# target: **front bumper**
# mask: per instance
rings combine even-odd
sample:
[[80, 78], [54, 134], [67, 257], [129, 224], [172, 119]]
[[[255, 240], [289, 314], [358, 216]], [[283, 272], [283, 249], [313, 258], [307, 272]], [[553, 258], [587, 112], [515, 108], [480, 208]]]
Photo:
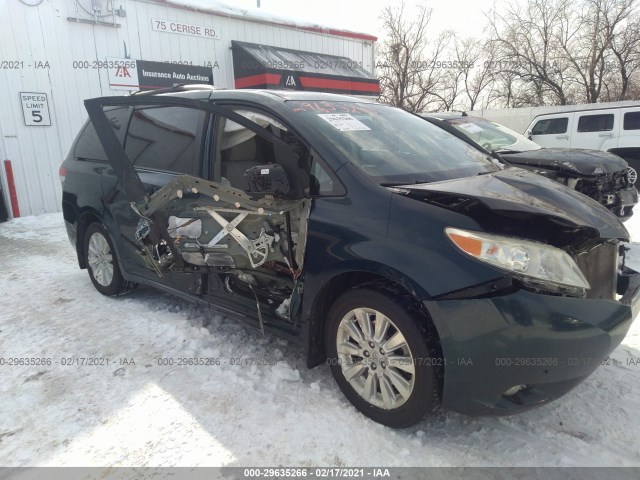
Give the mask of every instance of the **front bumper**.
[[[622, 341], [640, 308], [640, 274], [630, 271], [618, 282], [624, 285], [624, 295], [620, 301], [563, 297], [535, 293], [523, 290], [501, 296], [456, 300], [424, 301], [425, 306], [431, 315], [439, 334], [443, 353], [444, 379], [442, 404], [445, 408], [469, 415], [510, 415], [544, 404], [567, 393], [593, 372]], [[515, 394], [507, 391], [516, 386], [527, 386]]]

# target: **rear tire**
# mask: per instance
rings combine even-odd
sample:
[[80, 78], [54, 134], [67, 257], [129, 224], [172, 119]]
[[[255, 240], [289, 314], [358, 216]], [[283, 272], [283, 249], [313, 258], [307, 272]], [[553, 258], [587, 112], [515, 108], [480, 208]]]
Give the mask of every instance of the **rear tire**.
[[429, 347], [426, 324], [428, 318], [415, 318], [399, 300], [373, 290], [355, 288], [339, 297], [330, 310], [325, 337], [328, 360], [335, 379], [348, 400], [359, 410], [374, 421], [395, 428], [404, 428], [414, 425], [436, 410], [440, 402], [440, 383], [438, 373], [439, 360], [435, 349]]
[[118, 295], [126, 292], [132, 289], [133, 285], [132, 283], [125, 281], [120, 270], [117, 257], [109, 234], [104, 226], [98, 223], [92, 223], [88, 227], [85, 233], [84, 240], [84, 253], [89, 276], [95, 288], [102, 294], [108, 296]]

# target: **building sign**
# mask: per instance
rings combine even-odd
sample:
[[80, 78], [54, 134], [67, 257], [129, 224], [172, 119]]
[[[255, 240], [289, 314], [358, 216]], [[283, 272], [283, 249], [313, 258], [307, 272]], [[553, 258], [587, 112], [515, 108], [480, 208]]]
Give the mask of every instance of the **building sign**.
[[107, 58], [107, 64], [109, 84], [112, 90], [140, 90], [136, 60], [120, 58]]
[[152, 29], [155, 31], [179, 34], [204, 38], [213, 39], [219, 39], [220, 36], [216, 28], [210, 27], [183, 23], [175, 21], [153, 18], [151, 19], [152, 25]]
[[22, 106], [24, 122], [26, 126], [51, 126], [47, 94], [45, 93], [20, 92], [20, 97]]
[[350, 58], [318, 53], [231, 40], [235, 88], [251, 88], [286, 89], [335, 93], [374, 97], [380, 95], [380, 82], [373, 74], [362, 67], [362, 62], [353, 61]]
[[206, 84], [213, 85], [213, 77], [212, 68], [188, 65], [140, 60], [127, 60], [123, 63], [114, 61], [113, 66], [109, 65], [109, 80], [110, 88], [114, 90], [147, 90], [171, 87], [178, 84]]

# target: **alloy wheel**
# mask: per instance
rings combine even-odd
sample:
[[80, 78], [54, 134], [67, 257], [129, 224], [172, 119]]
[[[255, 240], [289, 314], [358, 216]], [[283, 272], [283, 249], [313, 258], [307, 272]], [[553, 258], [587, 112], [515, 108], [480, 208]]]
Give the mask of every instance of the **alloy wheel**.
[[100, 232], [94, 232], [89, 239], [87, 261], [93, 274], [94, 279], [102, 286], [107, 287], [112, 283], [114, 273], [113, 262], [113, 258], [111, 250], [107, 240]]
[[387, 410], [398, 408], [410, 398], [415, 384], [415, 365], [413, 355], [403, 334], [393, 321], [378, 311], [367, 308], [355, 308], [347, 313], [341, 320], [337, 330], [336, 341], [338, 357], [344, 377], [360, 396], [371, 405]]

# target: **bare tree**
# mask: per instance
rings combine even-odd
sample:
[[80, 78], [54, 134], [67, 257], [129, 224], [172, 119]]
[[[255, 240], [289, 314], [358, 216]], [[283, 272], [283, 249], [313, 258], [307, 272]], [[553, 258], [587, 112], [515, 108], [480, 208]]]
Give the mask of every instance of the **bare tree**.
[[547, 102], [564, 105], [568, 103], [566, 72], [567, 65], [559, 54], [557, 39], [564, 23], [571, 0], [529, 0], [523, 9], [517, 4], [511, 4], [504, 14], [493, 13], [489, 18], [490, 36], [496, 52], [495, 70], [513, 75], [514, 77], [535, 88], [537, 99], [536, 103], [543, 104]]
[[471, 38], [462, 39], [456, 36], [454, 46], [454, 51], [463, 94], [462, 109], [467, 110], [474, 110], [481, 98], [481, 95], [491, 86], [494, 81], [493, 67], [495, 51], [490, 44], [484, 43], [477, 39]]
[[[612, 61], [613, 48], [613, 40], [620, 28], [628, 18], [635, 0], [586, 0], [583, 10], [578, 14], [571, 16], [566, 16], [563, 20], [563, 27], [560, 32], [559, 41], [564, 56], [571, 64], [571, 80], [579, 85], [583, 91], [582, 99], [588, 103], [594, 103], [599, 100], [605, 80], [609, 80], [608, 75]], [[624, 44], [620, 43], [619, 48]]]
[[[523, 7], [511, 5], [502, 15], [494, 12], [489, 16], [490, 40], [496, 51], [495, 78], [509, 81], [507, 102], [512, 105], [521, 101], [530, 105], [561, 104], [625, 99], [630, 98], [632, 84], [639, 81], [640, 69], [640, 18], [636, 8], [639, 0], [528, 0]], [[517, 90], [521, 93], [521, 99], [517, 101]]]
[[611, 49], [613, 56], [616, 60], [617, 64], [616, 72], [619, 77], [619, 87], [616, 95], [609, 95], [608, 101], [617, 100], [627, 100], [635, 98], [640, 98], [637, 93], [632, 94], [633, 84], [635, 84], [636, 88], [640, 86], [640, 13], [634, 10], [622, 24], [620, 30], [613, 35], [611, 42]]
[[381, 47], [376, 65], [381, 85], [381, 100], [413, 112], [427, 111], [432, 105], [442, 101], [439, 96], [442, 82], [442, 70], [438, 68], [433, 60], [442, 56], [449, 41], [449, 35], [441, 35], [432, 43], [427, 36], [427, 30], [431, 17], [432, 10], [420, 5], [413, 20], [407, 21], [403, 4], [398, 7], [386, 7], [382, 14], [383, 23], [387, 38]]
[[381, 100], [414, 112], [433, 110], [472, 109], [478, 108], [534, 106], [620, 100], [640, 98], [640, 0], [524, 0], [524, 3], [512, 3], [502, 10], [488, 14], [487, 41], [459, 37], [452, 32], [446, 32], [434, 38], [428, 36], [432, 10], [422, 6], [417, 6], [417, 14], [408, 15], [403, 4], [397, 7], [385, 7], [382, 16], [387, 38], [380, 47], [377, 68], [381, 83]]

